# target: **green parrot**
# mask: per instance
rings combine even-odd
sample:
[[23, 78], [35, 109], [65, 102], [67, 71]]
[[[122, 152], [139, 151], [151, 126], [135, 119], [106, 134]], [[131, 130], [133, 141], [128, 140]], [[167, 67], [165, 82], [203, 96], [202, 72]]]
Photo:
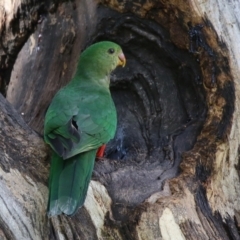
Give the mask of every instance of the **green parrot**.
[[76, 73], [71, 81], [55, 95], [47, 111], [44, 123], [44, 139], [46, 143], [50, 145], [53, 150], [50, 169], [49, 186], [48, 215], [52, 216], [61, 214], [72, 215], [84, 204], [94, 165], [95, 158], [98, 150], [100, 147], [99, 156], [103, 156], [103, 147], [115, 134], [117, 122], [116, 110], [109, 90], [110, 78], [110, 73], [118, 66], [125, 66], [126, 60], [124, 55], [120, 46], [115, 43], [108, 41], [104, 41], [93, 44], [82, 53], [78, 62]]

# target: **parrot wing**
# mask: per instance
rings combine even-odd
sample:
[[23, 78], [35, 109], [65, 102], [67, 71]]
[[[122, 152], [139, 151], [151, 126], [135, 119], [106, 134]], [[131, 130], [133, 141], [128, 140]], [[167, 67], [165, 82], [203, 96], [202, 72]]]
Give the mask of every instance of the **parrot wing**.
[[[115, 107], [110, 96], [99, 94], [94, 94], [86, 89], [83, 90], [84, 94], [73, 92], [69, 93], [66, 88], [65, 91], [61, 91], [56, 95], [57, 101], [53, 101], [53, 103], [47, 114], [48, 118], [45, 122], [45, 141], [49, 143], [54, 150], [61, 156], [66, 159], [79, 153], [91, 150], [96, 149], [110, 140], [114, 135], [116, 127], [116, 116]], [[73, 99], [72, 95], [81, 97]], [[71, 101], [69, 100], [68, 96], [71, 96]]]

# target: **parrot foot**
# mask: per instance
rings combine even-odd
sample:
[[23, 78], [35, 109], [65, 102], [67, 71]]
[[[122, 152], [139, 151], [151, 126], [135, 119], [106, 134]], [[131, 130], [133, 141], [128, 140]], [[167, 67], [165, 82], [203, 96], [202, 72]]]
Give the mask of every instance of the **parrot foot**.
[[100, 147], [99, 148], [96, 155], [97, 158], [103, 158], [106, 147], [105, 143], [104, 145], [103, 145]]

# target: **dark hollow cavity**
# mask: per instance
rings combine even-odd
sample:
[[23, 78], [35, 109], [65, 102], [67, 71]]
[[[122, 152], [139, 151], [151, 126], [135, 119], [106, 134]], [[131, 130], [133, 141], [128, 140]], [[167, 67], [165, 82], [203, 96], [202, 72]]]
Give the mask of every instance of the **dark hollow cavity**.
[[[111, 40], [121, 45], [127, 60], [126, 68], [118, 68], [111, 76], [111, 90], [118, 114], [118, 126], [116, 136], [107, 146], [106, 158], [118, 160], [118, 164], [107, 162], [95, 165], [97, 172], [111, 173], [109, 181], [98, 175], [98, 179], [105, 183], [109, 192], [120, 207], [118, 215], [124, 216], [124, 209], [129, 202], [133, 205], [138, 204], [155, 192], [160, 191], [165, 180], [176, 176], [182, 153], [192, 148], [205, 120], [207, 108], [205, 102], [205, 97], [201, 73], [198, 61], [191, 52], [179, 49], [172, 43], [166, 30], [154, 22], [139, 18], [131, 14], [125, 16], [101, 6], [98, 26], [94, 38], [94, 42], [105, 40]], [[115, 171], [118, 167], [119, 171]]]

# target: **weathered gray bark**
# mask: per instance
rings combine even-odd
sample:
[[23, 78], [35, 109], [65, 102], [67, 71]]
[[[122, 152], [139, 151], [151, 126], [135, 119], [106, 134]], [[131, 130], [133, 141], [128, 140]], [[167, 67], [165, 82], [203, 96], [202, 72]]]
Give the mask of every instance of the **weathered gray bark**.
[[[17, 111], [2, 97], [0, 98], [1, 110], [0, 114], [1, 132], [0, 146], [1, 152], [0, 161], [1, 183], [0, 190], [0, 235], [2, 239], [239, 239], [240, 204], [239, 169], [239, 103], [240, 45], [240, 23], [237, 17], [240, 13], [240, 4], [236, 1], [219, 1], [215, 0], [203, 2], [198, 0], [182, 1], [103, 1], [99, 3], [92, 1], [52, 2], [46, 3], [37, 1], [30, 4], [21, 0], [10, 3], [1, 0], [0, 29], [1, 33], [0, 64], [2, 70], [0, 74], [2, 92]], [[119, 120], [118, 129], [115, 140], [109, 144], [105, 161], [97, 162], [84, 207], [72, 218], [62, 216], [48, 219], [46, 215], [47, 193], [47, 184], [50, 149], [44, 144], [41, 136], [44, 115], [49, 102], [56, 91], [70, 80], [81, 50], [93, 42], [105, 39], [112, 40], [122, 45], [127, 59], [126, 69], [116, 71], [113, 75], [111, 88], [118, 112]]]

